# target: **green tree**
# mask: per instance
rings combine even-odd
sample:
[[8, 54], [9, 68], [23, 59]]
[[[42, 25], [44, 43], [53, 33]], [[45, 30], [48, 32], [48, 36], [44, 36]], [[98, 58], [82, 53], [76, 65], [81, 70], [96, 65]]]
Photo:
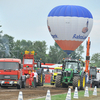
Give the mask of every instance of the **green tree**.
[[39, 42], [41, 41], [36, 41], [33, 45], [33, 50], [36, 51], [34, 52], [38, 54], [34, 56], [35, 60], [40, 60], [38, 59], [42, 58], [42, 62], [46, 62], [46, 54], [47, 46], [45, 41]]
[[83, 59], [82, 54], [84, 51], [83, 49], [85, 48], [81, 45], [73, 52], [69, 55], [66, 54], [68, 53], [66, 53], [60, 48], [56, 42], [55, 42], [54, 46], [50, 46], [50, 49], [48, 57], [48, 61], [47, 62], [53, 63], [57, 63], [62, 61], [63, 58], [71, 57], [73, 59]]
[[27, 49], [27, 51], [33, 51], [29, 49], [31, 48], [29, 47], [32, 47], [32, 42], [28, 40], [29, 41], [23, 40], [19, 41], [21, 40], [17, 40], [14, 45], [14, 50], [12, 51], [16, 51], [14, 53], [15, 57], [20, 58], [22, 61], [23, 57], [23, 55]]
[[82, 60], [83, 59], [82, 54], [83, 52], [84, 54], [84, 49], [83, 51], [84, 47], [85, 46], [80, 45], [75, 51], [71, 53], [70, 57], [74, 59], [81, 59]]
[[2, 48], [0, 48], [2, 53], [5, 54], [0, 56], [2, 57], [12, 57], [11, 53], [10, 55], [11, 51], [12, 49], [13, 51], [14, 45], [14, 37], [13, 37], [9, 35], [5, 34], [2, 36], [0, 36], [0, 41], [1, 43], [0, 44]]
[[48, 62], [53, 63], [57, 63], [61, 62], [62, 58], [64, 58], [68, 55], [58, 46], [59, 45], [55, 42], [54, 46], [50, 46], [49, 54], [48, 55], [49, 57]]
[[[11, 54], [11, 58], [12, 57], [20, 58], [21, 60], [23, 59], [23, 55], [21, 55], [21, 53], [25, 54], [24, 53], [26, 50], [31, 51], [35, 50], [34, 51], [38, 54], [34, 56], [36, 60], [40, 60], [38, 59], [42, 58], [42, 62], [55, 63], [61, 62], [62, 58], [64, 58], [68, 57], [68, 55], [60, 48], [56, 42], [55, 42], [54, 46], [50, 46], [49, 50], [49, 54], [46, 54], [46, 50], [48, 49], [45, 41], [37, 41], [33, 42], [29, 40], [28, 41], [24, 40], [18, 40], [15, 42], [14, 43], [14, 39], [13, 37], [6, 34], [3, 36], [0, 35], [0, 50], [3, 49], [1, 50], [5, 50], [5, 43], [9, 46], [9, 50]], [[73, 53], [69, 55], [69, 57], [76, 59], [82, 59], [82, 53], [84, 52], [83, 50], [83, 46], [81, 45], [80, 44], [79, 48], [76, 49]], [[3, 53], [1, 51], [0, 54], [0, 58], [1, 56], [4, 57]]]
[[0, 33], [0, 58], [4, 57], [5, 54], [2, 50], [3, 46], [2, 39], [2, 35]]
[[20, 58], [22, 61], [22, 56], [24, 55], [21, 55], [22, 49], [23, 49], [21, 45], [21, 41], [19, 40], [17, 40], [14, 44], [14, 49], [12, 51], [14, 57], [15, 55], [15, 58]]
[[29, 48], [32, 44], [32, 42], [28, 40], [29, 41], [23, 40], [21, 40], [20, 44], [21, 48], [25, 49], [29, 51], [30, 51]]
[[53, 63], [57, 63], [57, 54], [58, 52], [56, 48], [54, 47], [56, 46], [50, 46], [49, 56], [50, 58], [49, 57], [48, 62]]
[[91, 66], [93, 66], [100, 67], [100, 53], [97, 53], [93, 54], [90, 61], [91, 61]]

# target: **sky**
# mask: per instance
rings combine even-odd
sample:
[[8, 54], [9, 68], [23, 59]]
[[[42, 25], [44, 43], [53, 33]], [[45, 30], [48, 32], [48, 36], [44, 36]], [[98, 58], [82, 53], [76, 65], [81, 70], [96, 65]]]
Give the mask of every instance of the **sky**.
[[[0, 27], [0, 30], [3, 30], [2, 36], [3, 34], [7, 34], [13, 37], [14, 37], [15, 42], [17, 40], [21, 40], [23, 39], [27, 41], [29, 40], [34, 42], [35, 41], [46, 41], [46, 44], [48, 47], [53, 46], [55, 41], [54, 40], [51, 36], [48, 30], [47, 25], [47, 17], [50, 11], [55, 7], [59, 5], [77, 5], [82, 6], [86, 8], [92, 13], [93, 17], [93, 26], [91, 31], [88, 37], [90, 37], [91, 44], [90, 53], [90, 57], [92, 57], [92, 55], [96, 53], [100, 53], [100, 44], [99, 46], [100, 40], [100, 4], [100, 0], [0, 0], [0, 25], [2, 25], [2, 27]], [[88, 39], [87, 37], [86, 39], [82, 44], [84, 47], [84, 52], [82, 56], [83, 56], [85, 60], [86, 52], [86, 42]]]

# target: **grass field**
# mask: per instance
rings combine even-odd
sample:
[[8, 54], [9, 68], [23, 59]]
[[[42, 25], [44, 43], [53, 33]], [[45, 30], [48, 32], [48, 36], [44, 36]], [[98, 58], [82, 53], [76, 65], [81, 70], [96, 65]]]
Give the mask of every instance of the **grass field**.
[[[66, 94], [62, 94], [56, 95], [51, 96], [51, 100], [65, 100], [66, 98], [67, 92]], [[78, 98], [80, 99], [84, 97], [84, 92], [86, 91], [79, 91], [78, 94]], [[73, 98], [74, 94], [75, 93], [71, 93], [71, 100], [76, 100]], [[45, 98], [40, 98], [38, 99], [31, 99], [34, 100], [45, 100]], [[90, 97], [93, 93], [93, 91], [89, 91], [89, 95]]]

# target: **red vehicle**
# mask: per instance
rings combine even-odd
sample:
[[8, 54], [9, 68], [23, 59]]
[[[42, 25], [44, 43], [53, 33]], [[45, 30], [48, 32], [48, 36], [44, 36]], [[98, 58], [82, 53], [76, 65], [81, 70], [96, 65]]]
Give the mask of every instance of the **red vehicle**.
[[36, 70], [37, 71], [38, 77], [38, 81], [37, 85], [40, 86], [42, 86], [44, 82], [44, 75], [43, 68], [41, 66], [41, 62], [39, 60], [35, 61], [34, 58], [35, 52], [33, 51], [25, 51], [25, 54], [23, 56], [23, 75], [25, 75], [27, 79], [26, 80], [26, 84], [28, 87], [29, 83], [29, 75], [32, 69], [33, 71]]
[[26, 79], [25, 75], [22, 75], [21, 62], [21, 60], [20, 59], [10, 58], [1, 58], [0, 61], [0, 86], [3, 87], [17, 87], [17, 89], [24, 88], [25, 88]]
[[34, 61], [34, 54], [35, 52], [34, 51], [28, 52], [30, 51], [25, 51], [25, 54], [23, 56], [23, 75], [29, 75], [32, 69], [34, 72], [34, 67], [36, 64]]

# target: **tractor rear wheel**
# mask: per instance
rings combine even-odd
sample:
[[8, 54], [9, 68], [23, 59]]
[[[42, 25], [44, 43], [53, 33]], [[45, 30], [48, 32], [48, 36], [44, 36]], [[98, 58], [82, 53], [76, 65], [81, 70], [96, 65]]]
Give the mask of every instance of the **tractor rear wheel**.
[[80, 89], [80, 77], [78, 76], [74, 76], [73, 81], [73, 86], [74, 90], [76, 86], [79, 91]]
[[86, 85], [85, 76], [85, 75], [84, 73], [81, 77], [81, 88], [80, 86], [81, 90], [84, 90]]
[[44, 82], [44, 78], [42, 73], [38, 75], [38, 81], [37, 85], [39, 86], [43, 86]]
[[62, 86], [61, 83], [61, 75], [57, 75], [56, 77], [55, 84], [56, 87], [61, 87]]

